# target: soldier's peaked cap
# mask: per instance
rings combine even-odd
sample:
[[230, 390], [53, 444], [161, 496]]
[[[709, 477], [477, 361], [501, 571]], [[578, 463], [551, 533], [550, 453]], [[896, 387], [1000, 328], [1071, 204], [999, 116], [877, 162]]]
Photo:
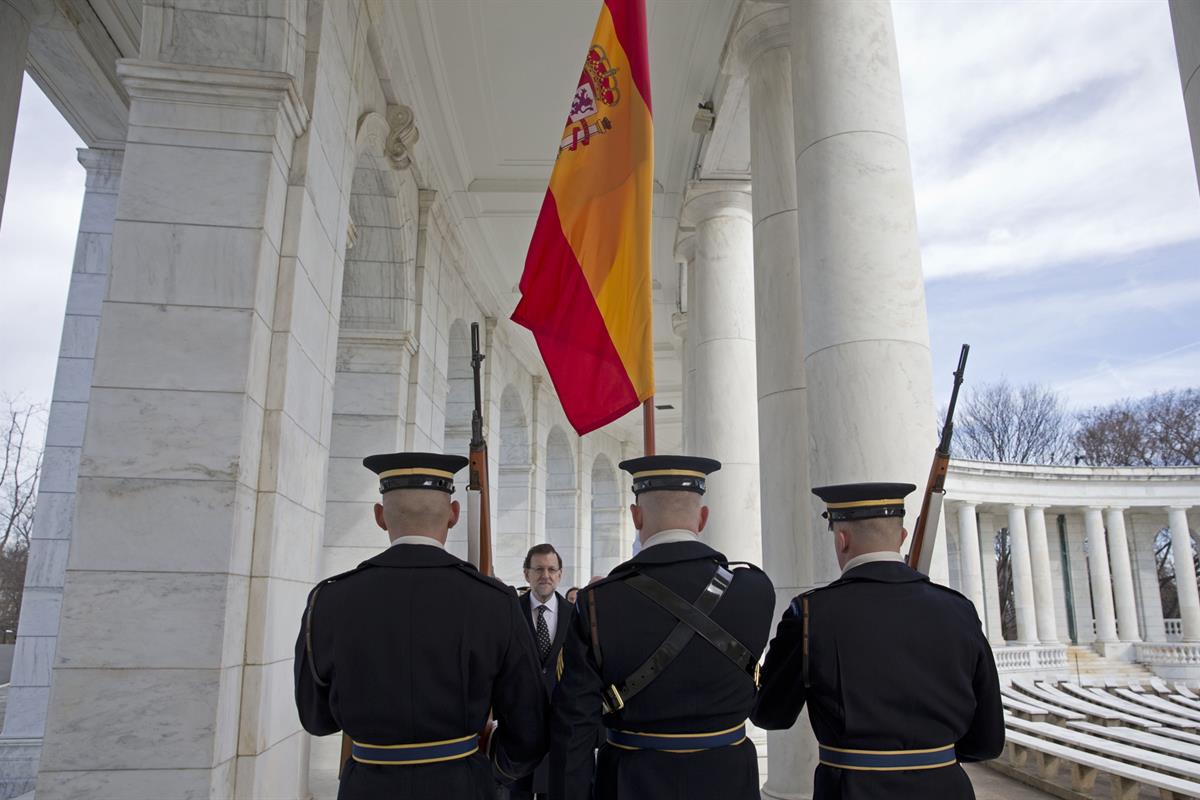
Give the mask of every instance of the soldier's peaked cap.
[[454, 475], [468, 464], [468, 458], [461, 456], [419, 452], [396, 453], [372, 455], [363, 459], [363, 465], [379, 476], [381, 494], [397, 489], [427, 489], [443, 491], [449, 494], [454, 493]]
[[831, 522], [884, 517], [903, 517], [905, 512], [904, 498], [915, 490], [916, 486], [908, 483], [868, 482], [815, 487], [811, 491], [825, 502], [827, 510], [821, 514]]
[[654, 455], [622, 461], [619, 465], [621, 469], [631, 473], [633, 480], [632, 488], [635, 495], [650, 491], [688, 491], [703, 495], [706, 490], [706, 477], [721, 468], [720, 462], [707, 458], [677, 455]]

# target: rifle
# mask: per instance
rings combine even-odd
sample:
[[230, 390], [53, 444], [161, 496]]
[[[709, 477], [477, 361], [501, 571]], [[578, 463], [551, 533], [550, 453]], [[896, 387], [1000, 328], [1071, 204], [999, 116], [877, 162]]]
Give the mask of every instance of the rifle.
[[487, 444], [483, 434], [480, 367], [485, 358], [480, 349], [479, 323], [471, 323], [472, 354], [471, 358], [474, 388], [474, 408], [472, 416], [472, 431], [469, 449], [468, 524], [468, 559], [477, 566], [481, 573], [490, 576], [493, 572], [490, 527], [488, 466]]
[[963, 344], [957, 369], [954, 373], [954, 384], [940, 440], [936, 448], [923, 499], [920, 515], [914, 527], [912, 542], [907, 559], [909, 566], [927, 575], [932, 556], [945, 489], [945, 483], [950, 457], [950, 449], [953, 432], [953, 421], [958, 394], [962, 383], [970, 345]]

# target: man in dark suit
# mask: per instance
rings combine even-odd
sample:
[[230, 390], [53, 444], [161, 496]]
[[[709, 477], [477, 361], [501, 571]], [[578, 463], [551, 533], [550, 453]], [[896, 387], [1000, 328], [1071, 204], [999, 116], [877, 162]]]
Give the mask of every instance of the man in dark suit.
[[[621, 463], [632, 475], [637, 502], [630, 509], [644, 547], [634, 558], [616, 567], [608, 577], [581, 590], [564, 649], [563, 670], [551, 709], [551, 795], [557, 800], [632, 798], [636, 800], [759, 800], [757, 756], [744, 724], [756, 697], [758, 661], [768, 639], [775, 600], [771, 580], [756, 566], [733, 564], [699, 539], [709, 512], [701, 502], [707, 475], [721, 466], [711, 459], [660, 455]], [[608, 731], [594, 762], [595, 728], [601, 720]]]
[[[533, 637], [547, 702], [551, 698], [558, 681], [557, 672], [559, 657], [570, 625], [573, 608], [556, 590], [562, 575], [562, 559], [551, 544], [537, 544], [529, 550], [524, 561], [524, 576], [531, 590], [520, 598], [521, 610]], [[509, 791], [510, 800], [529, 800], [548, 797], [549, 766], [548, 758], [543, 760], [534, 773], [518, 781]]]
[[820, 748], [815, 778], [814, 800], [886, 798], [974, 798], [972, 786], [958, 763], [996, 758], [1004, 746], [1004, 725], [998, 678], [992, 654], [973, 604], [957, 592], [929, 581], [928, 577], [908, 567], [898, 551], [907, 534], [902, 525], [905, 497], [916, 488], [911, 484], [873, 483], [821, 487], [813, 490], [826, 504], [842, 578], [797, 597], [783, 615], [762, 671], [762, 688], [751, 720], [765, 729], [791, 728], [805, 704]]
[[[421, 453], [369, 456], [363, 463], [379, 475], [382, 502], [375, 505], [375, 519], [393, 541], [391, 547], [349, 572], [323, 581], [310, 593], [296, 646], [295, 671], [297, 708], [304, 729], [318, 736], [343, 730], [353, 741], [352, 757], [342, 769], [338, 800], [364, 800], [441, 797], [493, 800], [497, 780], [508, 783], [530, 772], [545, 753], [546, 695], [538, 676], [532, 640], [514, 590], [443, 550], [447, 532], [458, 520], [459, 504], [451, 501], [454, 474], [467, 464], [467, 458]], [[478, 735], [487, 722], [490, 708], [500, 726], [490, 739], [490, 765]]]

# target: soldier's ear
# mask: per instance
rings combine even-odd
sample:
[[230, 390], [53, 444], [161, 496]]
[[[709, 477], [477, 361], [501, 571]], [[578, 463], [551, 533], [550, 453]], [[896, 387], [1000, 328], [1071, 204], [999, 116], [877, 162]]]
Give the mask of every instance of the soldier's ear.
[[697, 533], [701, 532], [705, 529], [707, 521], [709, 517], [709, 507], [703, 504], [700, 509], [699, 521]]
[[375, 520], [379, 528], [385, 531], [388, 531], [384, 513], [383, 505], [380, 503], [374, 503], [374, 512]]
[[458, 522], [460, 517], [461, 507], [459, 502], [453, 499], [450, 504], [450, 513], [448, 525], [448, 528], [453, 528]]
[[845, 552], [849, 546], [849, 538], [844, 529], [836, 528], [835, 531], [835, 552]]
[[643, 509], [636, 503], [629, 505], [629, 507], [632, 519], [635, 529], [640, 531], [643, 526]]
[[900, 546], [904, 543], [908, 537], [908, 532], [906, 528], [902, 528], [900, 538]]

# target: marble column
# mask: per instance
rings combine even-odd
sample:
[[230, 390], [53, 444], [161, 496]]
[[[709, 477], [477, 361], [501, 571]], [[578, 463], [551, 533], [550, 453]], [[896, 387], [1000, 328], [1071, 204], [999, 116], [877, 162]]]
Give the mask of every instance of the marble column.
[[[287, 4], [255, 21], [226, 9], [175, 18], [152, 3], [144, 8], [145, 31], [140, 59], [119, 61], [116, 69], [130, 100], [130, 122], [112, 241], [112, 266], [102, 311], [77, 487], [76, 521], [67, 568], [53, 682], [36, 791], [39, 800], [93, 796], [154, 797], [305, 797], [305, 777], [308, 746], [287, 687], [293, 681], [294, 627], [314, 578], [321, 535], [342, 257], [354, 135], [333, 96], [332, 57], [304, 52], [305, 9]], [[300, 100], [305, 74], [316, 88]], [[345, 168], [329, 168], [327, 153]]]
[[1200, 593], [1198, 593], [1196, 576], [1192, 564], [1193, 551], [1187, 516], [1187, 507], [1170, 507], [1169, 512], [1169, 522], [1175, 568], [1176, 587], [1179, 600], [1180, 613], [1184, 641], [1193, 642], [1200, 641]]
[[106, 293], [123, 153], [119, 150], [81, 149], [78, 157], [87, 174], [79, 228], [48, 425], [22, 605], [0, 750], [0, 797], [18, 795], [33, 788], [46, 717], [74, 514], [76, 485], [103, 299]]
[[[756, 324], [763, 565], [776, 586], [776, 620], [798, 593], [837, 577], [837, 568], [824, 521], [814, 513], [809, 476], [808, 431], [804, 366], [797, 354], [803, 352], [803, 325], [791, 81], [789, 8], [753, 2], [745, 6], [744, 18], [734, 36], [729, 63], [735, 74], [748, 81], [753, 198], [754, 304]], [[810, 797], [818, 750], [805, 712], [797, 724], [787, 731], [774, 731], [767, 734], [768, 777], [762, 793], [765, 798]]]
[[[924, 486], [930, 449], [936, 441], [928, 328], [909, 157], [891, 12], [887, 0], [791, 0], [791, 56], [802, 296], [804, 371], [806, 376], [811, 480], [814, 485], [863, 481], [905, 481]], [[945, 539], [939, 538], [932, 570], [945, 572]], [[917, 491], [909, 497], [907, 521], [911, 529], [922, 499]], [[800, 342], [776, 341], [774, 347], [794, 350]]]
[[677, 311], [672, 314], [672, 330], [676, 338], [676, 354], [680, 361], [681, 395], [680, 407], [681, 453], [687, 453], [689, 444], [688, 421], [688, 414], [687, 410], [691, 400], [689, 389], [690, 354], [688, 346], [688, 316], [686, 311]]
[[1056, 607], [1045, 519], [1046, 505], [1033, 505], [1026, 508], [1026, 525], [1029, 547], [1038, 638], [1043, 644], [1057, 644], [1059, 640], [1056, 621]]
[[685, 288], [684, 301], [684, 312], [687, 317], [684, 328], [682, 379], [684, 399], [682, 413], [682, 450], [684, 454], [695, 455], [695, 436], [697, 409], [696, 396], [696, 349], [697, 329], [694, 323], [696, 295], [695, 266], [696, 245], [695, 230], [681, 227], [677, 232], [674, 250], [675, 260], [682, 265]]
[[1169, 5], [1186, 113], [1188, 121], [1195, 168], [1200, 183], [1200, 4], [1192, 0], [1170, 0]]
[[1008, 510], [1008, 528], [1010, 540], [1011, 568], [1012, 573], [1018, 642], [1022, 644], [1034, 644], [1038, 642], [1036, 612], [1029, 539], [1026, 526], [1025, 507], [1020, 505], [1009, 505]]
[[1141, 640], [1139, 630], [1131, 561], [1123, 508], [1113, 507], [1107, 509], [1105, 514], [1107, 534], [1119, 639], [1124, 642], [1135, 642]]
[[978, 524], [977, 519], [977, 506], [973, 503], [959, 503], [957, 507], [957, 514], [959, 541], [960, 570], [962, 591], [974, 604], [981, 621], [985, 621], [986, 617]]
[[723, 468], [709, 479], [707, 501], [711, 511], [704, 539], [731, 559], [761, 563], [758, 421], [756, 387], [752, 222], [749, 186], [739, 182], [693, 182], [684, 205], [684, 223], [695, 227], [696, 249], [693, 268], [694, 304], [689, 306], [689, 335], [695, 334], [695, 362], [693, 453], [721, 460]]
[[1085, 528], [1087, 539], [1087, 553], [1093, 602], [1096, 634], [1096, 641], [1100, 643], [1112, 643], [1118, 641], [1113, 598], [1112, 584], [1102, 509], [1098, 507], [1090, 507], [1085, 510]]
[[25, 10], [11, 0], [0, 0], [0, 221], [2, 218], [14, 142], [15, 132], [27, 55], [30, 26]]

